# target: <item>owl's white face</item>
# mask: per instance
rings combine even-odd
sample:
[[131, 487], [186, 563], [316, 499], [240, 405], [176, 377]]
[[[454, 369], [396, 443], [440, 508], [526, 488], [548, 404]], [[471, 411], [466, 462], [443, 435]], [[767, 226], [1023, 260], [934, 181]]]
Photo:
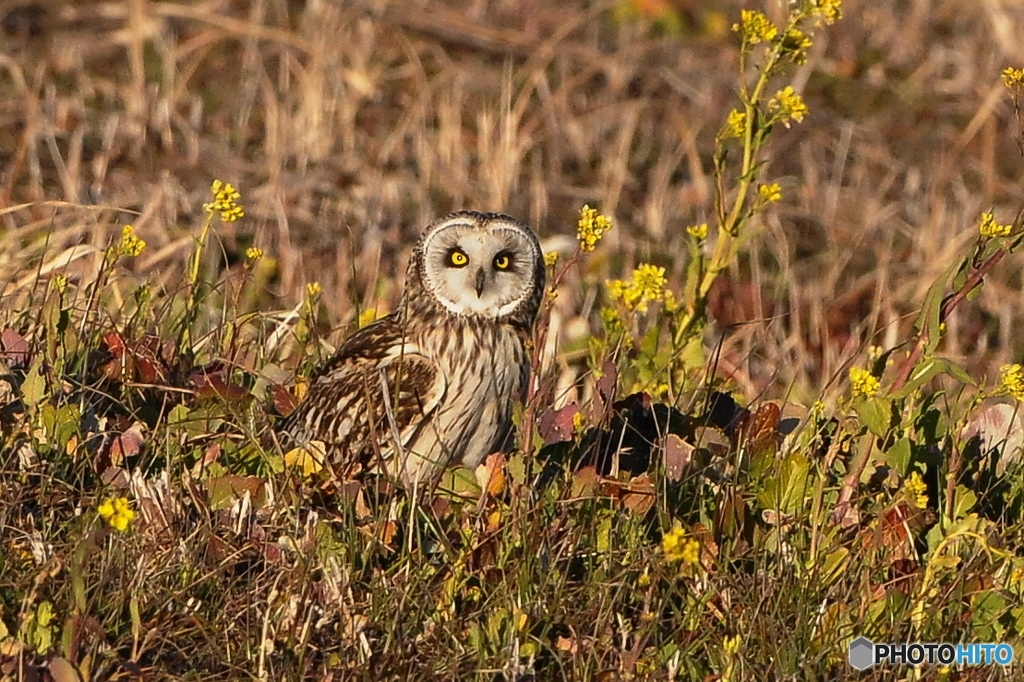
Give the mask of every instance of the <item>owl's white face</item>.
[[425, 287], [448, 311], [460, 315], [475, 315], [496, 318], [509, 314], [533, 293], [537, 285], [538, 270], [543, 277], [543, 270], [537, 267], [542, 254], [537, 238], [527, 227], [503, 215], [456, 215], [432, 227], [422, 238], [423, 266], [422, 276]]

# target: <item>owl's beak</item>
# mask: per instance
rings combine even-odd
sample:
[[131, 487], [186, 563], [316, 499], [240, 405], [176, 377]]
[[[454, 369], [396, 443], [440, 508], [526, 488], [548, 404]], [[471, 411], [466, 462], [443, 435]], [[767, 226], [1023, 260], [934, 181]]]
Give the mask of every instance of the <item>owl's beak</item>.
[[481, 295], [485, 285], [485, 275], [484, 270], [481, 268], [477, 270], [475, 278], [475, 289], [479, 299]]

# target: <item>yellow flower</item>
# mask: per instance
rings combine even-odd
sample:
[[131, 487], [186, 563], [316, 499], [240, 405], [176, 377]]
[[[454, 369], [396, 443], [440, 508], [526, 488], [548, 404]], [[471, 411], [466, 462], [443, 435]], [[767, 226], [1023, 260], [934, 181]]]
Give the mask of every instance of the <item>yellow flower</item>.
[[664, 268], [648, 264], [642, 264], [634, 270], [631, 281], [611, 280], [607, 284], [610, 298], [621, 302], [627, 310], [643, 313], [647, 311], [649, 303], [664, 300], [667, 281]]
[[770, 41], [777, 35], [778, 30], [763, 12], [742, 9], [740, 22], [733, 25], [732, 30], [740, 33], [744, 42], [751, 45], [766, 41]]
[[725, 128], [721, 134], [721, 139], [738, 138], [743, 138], [746, 132], [746, 113], [734, 109], [728, 114]]
[[688, 226], [685, 231], [697, 241], [700, 242], [704, 241], [708, 237], [709, 228], [707, 223], [700, 223], [702, 224]]
[[661, 548], [666, 560], [670, 563], [681, 562], [695, 566], [699, 561], [700, 553], [700, 543], [694, 538], [687, 538], [686, 533], [681, 527], [676, 526], [662, 537]]
[[599, 213], [596, 209], [592, 209], [588, 205], [584, 205], [580, 211], [577, 234], [581, 250], [585, 252], [592, 252], [608, 230], [612, 229], [611, 219]]
[[758, 199], [761, 204], [766, 204], [778, 202], [782, 199], [781, 189], [778, 183], [761, 184], [758, 188]]
[[814, 10], [814, 14], [822, 18], [826, 23], [830, 24], [837, 20], [842, 18], [842, 0], [813, 0]]
[[768, 107], [769, 111], [775, 114], [780, 122], [788, 128], [791, 120], [801, 122], [809, 110], [798, 93], [795, 92], [793, 86], [786, 86], [785, 88], [777, 92], [775, 96], [769, 100]]
[[214, 198], [213, 202], [204, 204], [204, 210], [211, 214], [220, 212], [222, 222], [233, 222], [245, 216], [243, 207], [238, 202], [240, 194], [231, 183], [223, 183], [219, 180], [214, 180], [211, 186], [211, 192]]
[[904, 486], [904, 492], [911, 505], [919, 509], [923, 509], [927, 507], [928, 502], [927, 487], [918, 471], [913, 471], [906, 480]]
[[315, 281], [313, 282], [307, 283], [305, 288], [306, 294], [309, 299], [313, 299], [317, 297], [321, 294], [323, 290], [321, 284]]
[[254, 263], [260, 260], [264, 255], [264, 251], [259, 248], [254, 246], [250, 246], [246, 251], [246, 257], [250, 262]]
[[104, 519], [115, 529], [122, 532], [126, 531], [131, 522], [135, 517], [135, 512], [131, 509], [129, 501], [123, 497], [117, 497], [115, 498], [109, 498], [98, 506], [97, 510], [100, 516]]
[[552, 251], [544, 254], [544, 258], [545, 264], [549, 267], [554, 267], [558, 260], [559, 255], [557, 251]]
[[1001, 390], [1009, 394], [1018, 400], [1024, 401], [1024, 367], [1020, 364], [1015, 364], [1003, 365], [1000, 370], [1001, 374]]
[[599, 312], [602, 321], [602, 325], [607, 335], [612, 336], [622, 332], [624, 328], [623, 322], [617, 309], [612, 307], [602, 307]]
[[849, 375], [853, 397], [863, 396], [868, 397], [876, 396], [880, 388], [880, 381], [868, 371], [858, 367], [854, 367], [849, 369]]
[[804, 32], [797, 28], [792, 27], [786, 33], [781, 42], [781, 46], [784, 53], [790, 54], [796, 64], [802, 64], [806, 63], [807, 51], [812, 45], [812, 41]]
[[134, 234], [134, 228], [131, 224], [123, 226], [121, 242], [118, 245], [117, 250], [120, 255], [134, 257], [142, 253], [146, 246], [146, 242]]
[[52, 281], [55, 289], [62, 294], [66, 291], [69, 281], [67, 275], [59, 274], [54, 277]]
[[980, 234], [984, 237], [991, 238], [1007, 236], [1012, 232], [1012, 225], [1005, 225], [996, 223], [993, 212], [984, 212], [981, 217], [979, 228]]
[[1002, 71], [1002, 79], [1005, 86], [1009, 89], [1019, 89], [1024, 88], [1024, 68], [1008, 67]]

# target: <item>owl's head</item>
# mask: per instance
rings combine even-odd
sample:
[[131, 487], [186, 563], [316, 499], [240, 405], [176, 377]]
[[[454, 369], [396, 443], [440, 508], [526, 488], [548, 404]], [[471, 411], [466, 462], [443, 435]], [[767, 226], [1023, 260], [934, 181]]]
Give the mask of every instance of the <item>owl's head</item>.
[[525, 225], [513, 218], [501, 214], [461, 211], [444, 217], [430, 225], [422, 235], [410, 263], [408, 287], [415, 290], [417, 278], [428, 296], [452, 314], [496, 319], [516, 315], [531, 323], [537, 311], [545, 282], [545, 269], [542, 252], [536, 235]]

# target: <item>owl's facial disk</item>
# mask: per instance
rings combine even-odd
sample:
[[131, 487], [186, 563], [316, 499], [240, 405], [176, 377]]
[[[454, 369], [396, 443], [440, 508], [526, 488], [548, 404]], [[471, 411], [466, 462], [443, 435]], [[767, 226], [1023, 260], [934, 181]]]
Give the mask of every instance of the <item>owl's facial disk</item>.
[[486, 231], [477, 226], [456, 224], [436, 234], [425, 243], [424, 258], [426, 285], [448, 310], [457, 314], [499, 317], [509, 313], [532, 292], [534, 269], [539, 250], [517, 230], [503, 227], [500, 223], [492, 223]]

